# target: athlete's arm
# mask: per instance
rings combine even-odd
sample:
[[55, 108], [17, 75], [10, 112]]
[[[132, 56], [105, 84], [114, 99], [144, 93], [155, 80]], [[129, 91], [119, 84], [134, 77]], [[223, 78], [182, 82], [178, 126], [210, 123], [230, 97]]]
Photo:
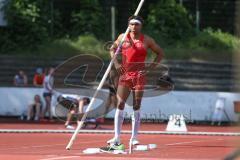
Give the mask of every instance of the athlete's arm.
[[151, 37], [147, 36], [148, 49], [149, 47], [156, 55], [156, 57], [153, 62], [150, 66], [150, 70], [151, 68], [155, 68], [161, 60], [164, 54], [163, 50]]
[[110, 55], [112, 59], [113, 57], [115, 52], [118, 46], [119, 45], [123, 35], [121, 34], [120, 34], [113, 44], [110, 49]]
[[[113, 58], [116, 50], [118, 47], [123, 37], [123, 34], [120, 34], [117, 39], [113, 44], [110, 49], [110, 54], [111, 58]], [[123, 73], [124, 71], [124, 69], [123, 69], [121, 64], [118, 62], [117, 58], [115, 58], [114, 63], [115, 67], [118, 72]]]
[[81, 99], [79, 99], [78, 102], [78, 111], [74, 111], [77, 112], [78, 112], [77, 123], [80, 123], [81, 120], [83, 115], [84, 115], [84, 109], [83, 111], [84, 107], [84, 101]]
[[78, 103], [79, 107], [78, 106], [79, 110], [78, 112], [80, 113], [83, 113], [84, 103], [85, 102], [81, 99], [80, 101], [79, 99], [79, 105]]

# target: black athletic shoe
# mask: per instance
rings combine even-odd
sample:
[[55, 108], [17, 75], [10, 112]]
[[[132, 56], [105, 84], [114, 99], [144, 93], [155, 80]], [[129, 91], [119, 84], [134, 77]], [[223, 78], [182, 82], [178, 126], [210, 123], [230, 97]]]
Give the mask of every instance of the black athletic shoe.
[[110, 145], [106, 147], [101, 147], [100, 150], [102, 152], [111, 153], [115, 151], [113, 150], [119, 150], [124, 151], [125, 149], [124, 145], [122, 144], [112, 144], [114, 145]]

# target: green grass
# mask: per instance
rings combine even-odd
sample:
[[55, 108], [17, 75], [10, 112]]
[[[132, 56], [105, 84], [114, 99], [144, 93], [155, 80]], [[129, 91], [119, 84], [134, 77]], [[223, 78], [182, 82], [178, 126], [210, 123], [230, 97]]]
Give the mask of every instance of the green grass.
[[31, 49], [27, 48], [22, 48], [18, 46], [14, 51], [10, 51], [8, 54], [20, 56], [21, 55], [31, 56], [36, 56], [50, 58], [57, 56], [70, 57], [75, 55], [84, 54], [93, 54], [105, 59], [109, 58], [109, 55], [107, 51], [103, 48], [104, 44], [105, 43], [98, 40], [93, 36], [89, 36], [85, 35], [86, 36], [79, 36], [78, 38], [74, 39], [65, 38], [53, 40], [54, 41], [47, 41], [36, 48]]
[[[215, 31], [209, 28], [191, 37], [184, 41], [176, 41], [175, 45], [167, 46], [163, 47], [165, 54], [164, 58], [167, 59], [197, 60], [216, 61], [232, 61], [232, 58], [235, 53], [239, 53], [240, 49], [240, 39], [228, 33], [221, 32], [220, 30]], [[104, 48], [105, 42], [98, 40], [92, 35], [84, 35], [74, 39], [64, 38], [46, 42], [35, 49], [21, 48], [16, 49], [9, 54], [18, 55], [30, 55], [50, 58], [57, 56], [69, 57], [74, 55], [83, 54], [91, 54], [96, 55], [106, 60], [110, 58], [108, 51]], [[147, 58], [152, 58], [153, 56], [151, 55]]]
[[74, 39], [59, 39], [54, 41], [50, 43], [41, 45], [39, 49], [38, 54], [43, 55], [48, 55], [52, 56], [56, 55], [63, 56], [71, 56], [81, 54], [93, 54], [101, 57], [105, 59], [109, 57], [109, 56], [108, 52], [104, 50], [103, 45], [104, 47], [104, 43], [96, 39], [95, 37], [91, 36], [79, 36], [78, 38]]
[[39, 51], [37, 51], [39, 55], [44, 56], [51, 56], [49, 57], [56, 56], [64, 56], [69, 57], [74, 55], [83, 54], [93, 54], [99, 56], [103, 58], [107, 58], [109, 56], [107, 51], [105, 51], [103, 47], [104, 45], [104, 43], [96, 39], [95, 37], [91, 36], [79, 36], [78, 38], [74, 39], [70, 39], [64, 38], [66, 39], [61, 39], [55, 40], [50, 43], [48, 43], [44, 44], [39, 47]]

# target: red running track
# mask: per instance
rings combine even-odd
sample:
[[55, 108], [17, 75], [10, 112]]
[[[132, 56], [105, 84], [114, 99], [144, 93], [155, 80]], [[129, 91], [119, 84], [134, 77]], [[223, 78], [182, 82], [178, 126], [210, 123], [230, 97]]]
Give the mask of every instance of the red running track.
[[[110, 134], [80, 134], [74, 144], [72, 150], [68, 151], [64, 149], [72, 135], [71, 134], [57, 133], [0, 133], [0, 159], [21, 160], [72, 160], [79, 159], [86, 160], [97, 159], [110, 160], [114, 159], [138, 160], [172, 159], [177, 160], [194, 159], [221, 159], [236, 149], [237, 149], [239, 137], [227, 136], [204, 136], [182, 135], [139, 135], [139, 139], [142, 144], [147, 144], [154, 143], [158, 145], [157, 149], [146, 151], [137, 151], [130, 155], [97, 154], [93, 155], [85, 155], [81, 152], [87, 148], [101, 147], [105, 145], [107, 140], [114, 136]], [[0, 124], [0, 129], [65, 129], [63, 125], [59, 123], [9, 123], [5, 122]], [[239, 127], [235, 126], [215, 126], [193, 125], [188, 125], [189, 131], [193, 131], [204, 132], [208, 131], [213, 132], [239, 132]], [[141, 125], [141, 130], [153, 130], [162, 131], [166, 128], [166, 124], [145, 124], [147, 123]], [[128, 142], [130, 135], [122, 134], [122, 141], [128, 149]], [[111, 130], [113, 127], [112, 123], [101, 125], [101, 129], [106, 130]], [[123, 130], [129, 130], [131, 126], [130, 124], [123, 124]]]
[[[142, 144], [147, 144], [154, 143], [158, 145], [157, 149], [146, 151], [137, 151], [130, 155], [121, 155], [105, 154], [86, 155], [82, 153], [82, 150], [89, 148], [103, 147], [108, 139], [112, 138], [113, 134], [79, 134], [73, 146], [72, 150], [68, 151], [64, 149], [72, 135], [64, 133], [0, 133], [0, 159], [21, 160], [75, 160], [79, 159], [84, 160], [112, 160], [113, 158], [117, 160], [121, 159], [140, 160], [170, 159], [174, 160], [199, 159], [209, 159], [213, 160], [221, 159], [228, 154], [237, 149], [239, 145], [238, 143], [239, 137], [229, 136], [204, 136], [182, 135], [139, 135], [139, 139]], [[18, 123], [0, 123], [0, 129], [64, 129], [62, 124], [36, 124], [30, 123], [26, 124]], [[223, 127], [201, 126], [196, 126], [192, 125], [188, 127], [190, 131], [213, 131], [230, 132], [238, 131], [238, 127], [227, 126]], [[164, 130], [167, 124], [143, 124], [140, 130]], [[122, 137], [122, 141], [128, 149], [128, 141], [131, 135], [123, 134]], [[101, 125], [102, 129], [112, 129], [113, 127], [111, 123], [106, 125]], [[124, 129], [130, 129], [130, 124], [124, 124]]]
[[[56, 134], [34, 133], [30, 134], [26, 133], [17, 134], [9, 133], [11, 134], [2, 133], [0, 137], [0, 159], [23, 160], [60, 160], [65, 159], [70, 160], [81, 159], [85, 160], [94, 159], [102, 159], [106, 160], [115, 159], [138, 159], [142, 160], [144, 159], [148, 160], [163, 159], [221, 159], [229, 153], [233, 152], [237, 147], [237, 137], [208, 136], [170, 135], [139, 135], [139, 140], [144, 144], [154, 143], [158, 145], [157, 149], [146, 151], [136, 151], [131, 155], [115, 155], [106, 153], [91, 155], [83, 155], [82, 150], [89, 148], [102, 147], [112, 135], [108, 134], [80, 134], [74, 144], [70, 151], [64, 150], [72, 134]], [[122, 135], [122, 140], [126, 147], [130, 135]]]

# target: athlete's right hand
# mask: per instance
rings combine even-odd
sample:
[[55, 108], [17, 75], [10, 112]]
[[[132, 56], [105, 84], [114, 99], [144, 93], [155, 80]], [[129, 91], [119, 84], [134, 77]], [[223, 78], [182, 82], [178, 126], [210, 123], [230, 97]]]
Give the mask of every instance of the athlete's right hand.
[[126, 71], [126, 69], [121, 65], [117, 64], [116, 66], [115, 64], [115, 67], [117, 71], [120, 75], [123, 75]]

